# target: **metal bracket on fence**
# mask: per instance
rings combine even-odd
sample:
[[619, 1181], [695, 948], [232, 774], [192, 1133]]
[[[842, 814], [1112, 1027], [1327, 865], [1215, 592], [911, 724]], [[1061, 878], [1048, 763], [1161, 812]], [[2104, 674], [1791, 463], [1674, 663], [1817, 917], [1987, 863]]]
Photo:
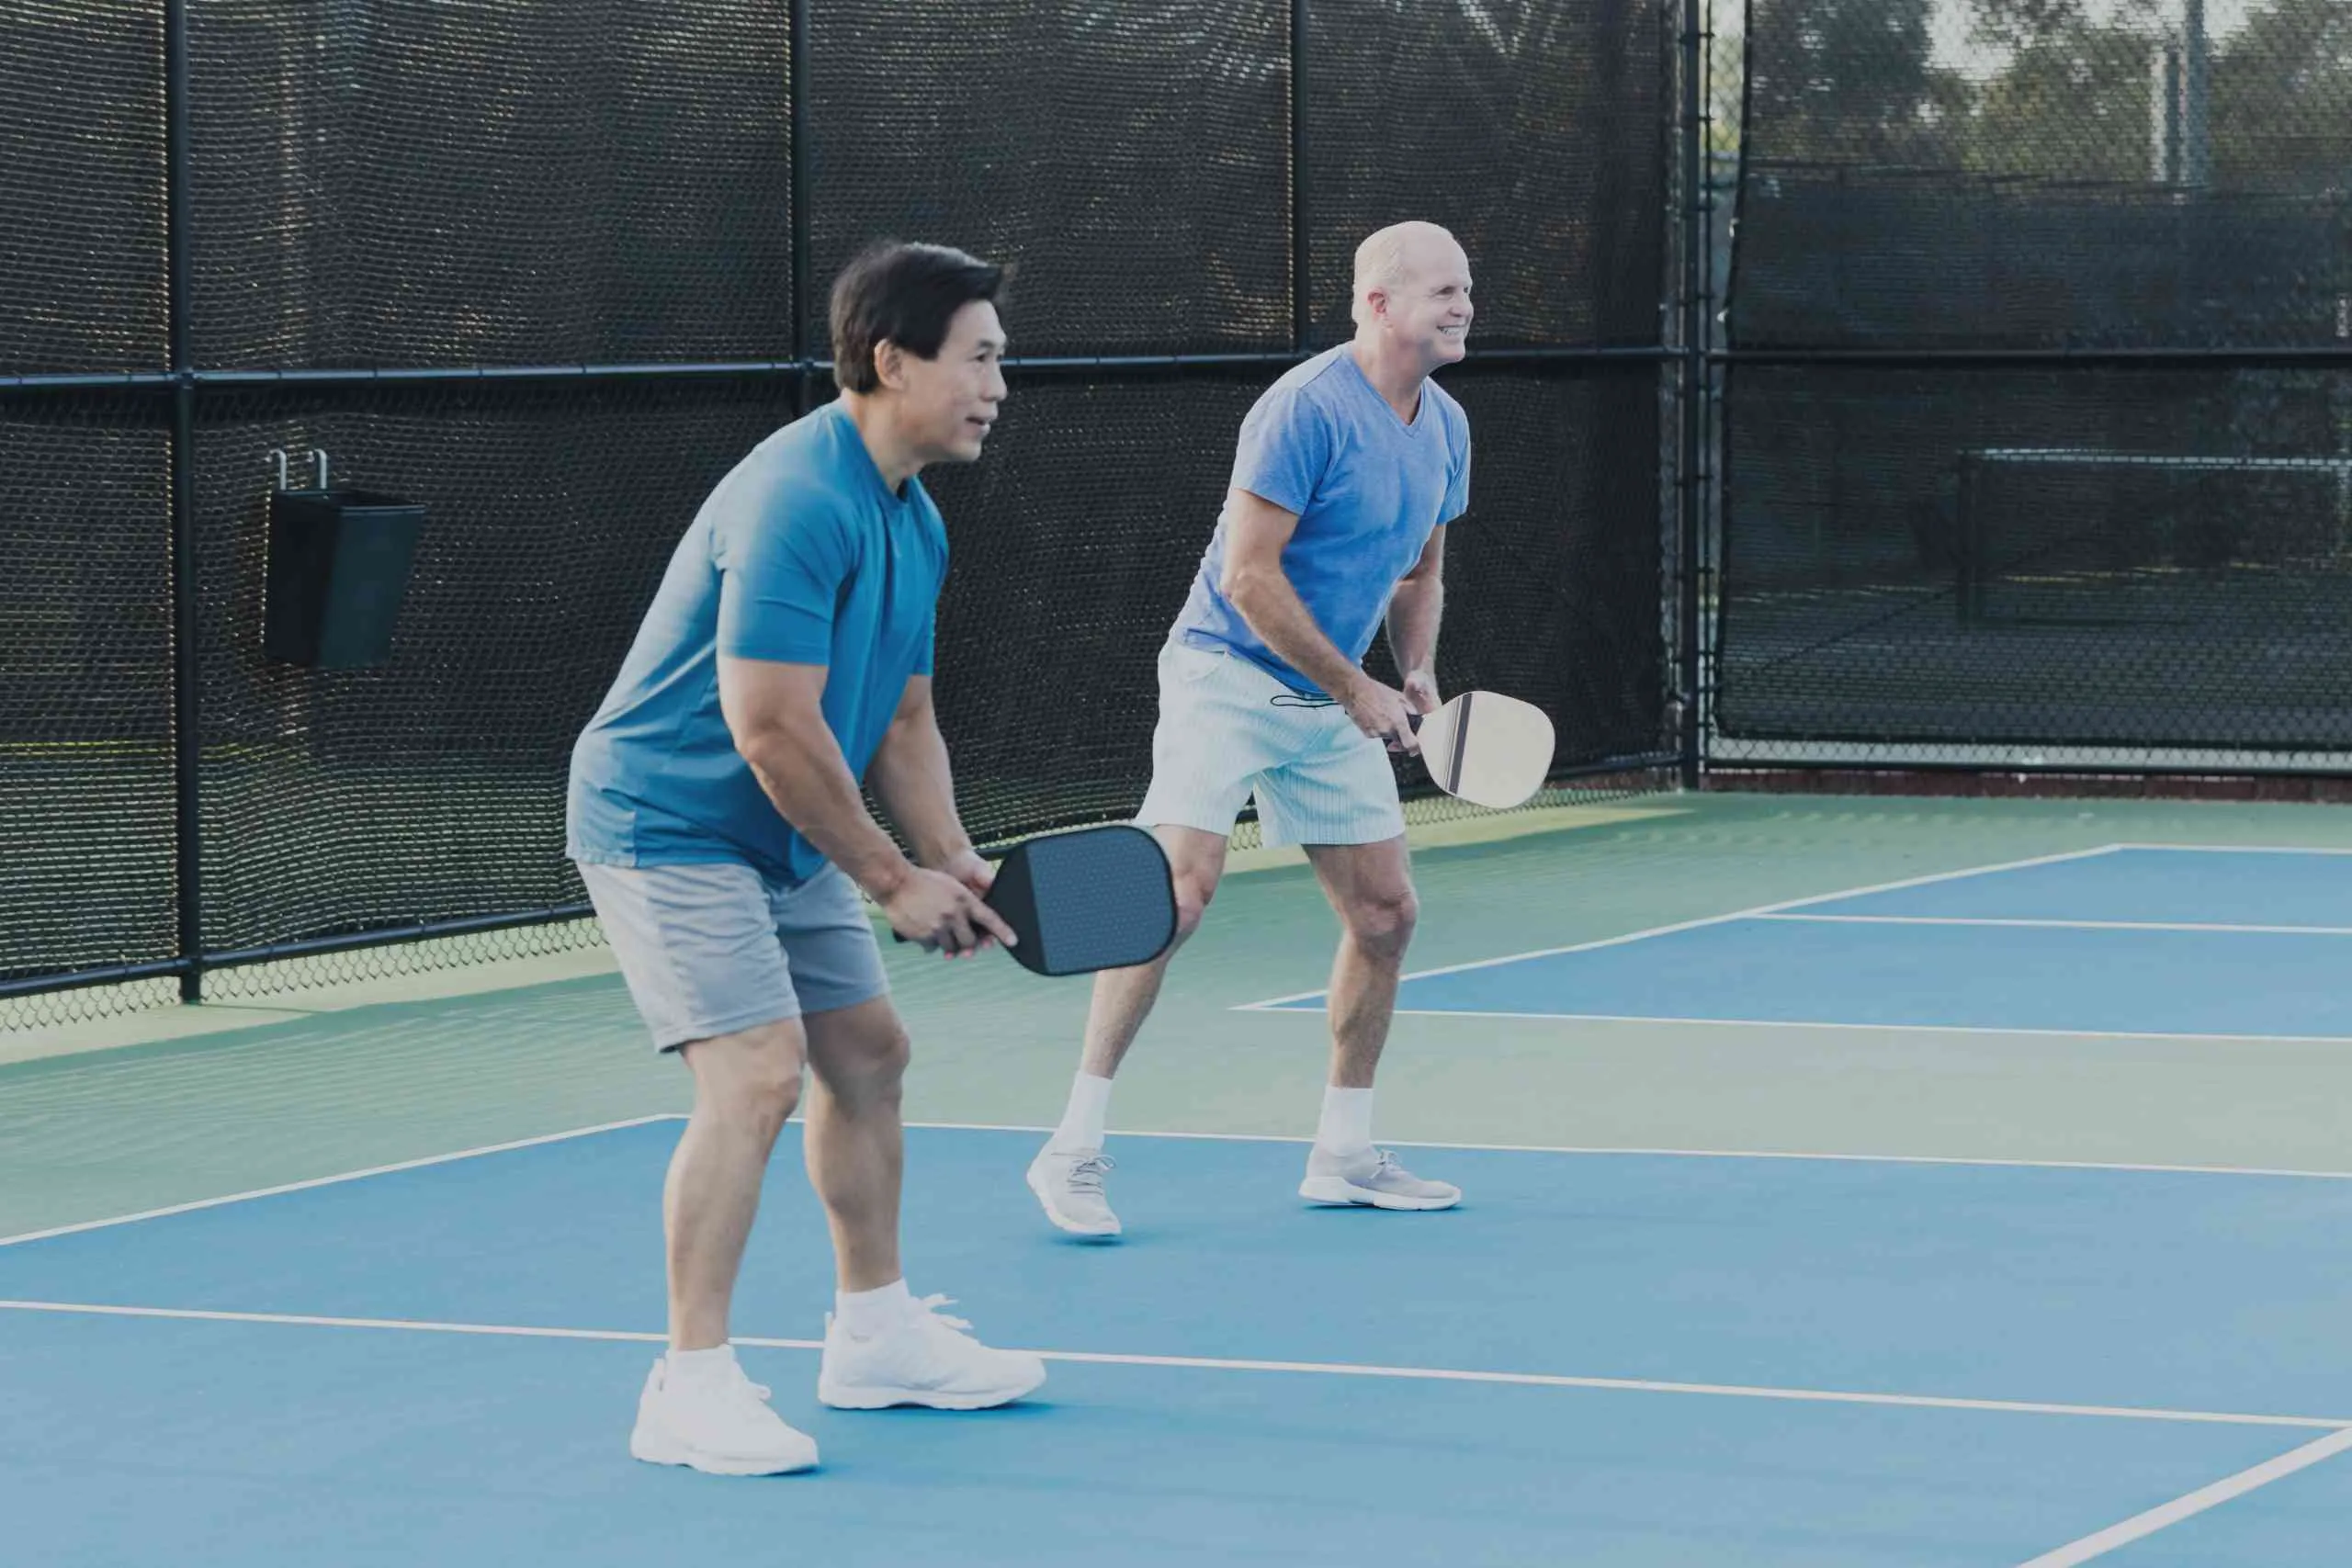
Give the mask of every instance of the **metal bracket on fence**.
[[[272, 449], [270, 457], [274, 464], [277, 491], [289, 491], [288, 457], [287, 449]], [[323, 491], [329, 490], [329, 454], [322, 449], [312, 449], [311, 455], [314, 461], [317, 491]]]

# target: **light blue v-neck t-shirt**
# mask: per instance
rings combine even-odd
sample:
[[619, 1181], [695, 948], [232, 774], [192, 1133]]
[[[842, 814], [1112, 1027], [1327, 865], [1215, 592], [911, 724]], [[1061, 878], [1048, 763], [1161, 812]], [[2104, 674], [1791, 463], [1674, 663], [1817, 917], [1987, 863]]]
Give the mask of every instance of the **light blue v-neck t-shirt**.
[[[1468, 421], [1459, 403], [1432, 380], [1424, 379], [1420, 406], [1408, 424], [1368, 381], [1345, 344], [1294, 367], [1262, 395], [1244, 421], [1230, 484], [1298, 515], [1299, 523], [1282, 557], [1283, 570], [1321, 631], [1349, 659], [1360, 663], [1378, 630], [1397, 581], [1415, 565], [1435, 528], [1460, 516], [1467, 506], [1470, 453]], [[1318, 690], [1261, 639], [1219, 588], [1227, 547], [1227, 522], [1221, 516], [1171, 635], [1190, 646], [1227, 649], [1250, 659], [1298, 692]]]

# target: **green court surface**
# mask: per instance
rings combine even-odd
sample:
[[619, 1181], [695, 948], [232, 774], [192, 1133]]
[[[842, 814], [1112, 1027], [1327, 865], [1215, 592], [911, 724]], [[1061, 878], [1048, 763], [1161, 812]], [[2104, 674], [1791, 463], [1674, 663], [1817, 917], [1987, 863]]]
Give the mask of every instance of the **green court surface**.
[[[1408, 1015], [1398, 1019], [1382, 1073], [1378, 1133], [1390, 1140], [2352, 1169], [2352, 1046], [2323, 1041], [2095, 1037]], [[396, 1000], [448, 976], [377, 982], [374, 1003], [202, 1034], [0, 1065], [0, 1235], [684, 1107], [684, 1076], [648, 1050], [617, 977], [592, 974], [516, 988]], [[2120, 842], [2352, 847], [2352, 811], [2301, 806], [1714, 795], [1654, 796], [1584, 827], [1416, 852], [1424, 915], [1408, 966], [1416, 971], [1605, 939], [1793, 899]], [[1308, 871], [1281, 865], [1228, 878], [1121, 1078], [1114, 1128], [1294, 1135], [1311, 1132], [1325, 1056], [1322, 1015], [1234, 1010], [1322, 987], [1331, 953], [1332, 919]], [[1036, 979], [1002, 958], [952, 964], [884, 944], [916, 1048], [907, 1113], [917, 1121], [1031, 1126], [1055, 1119], [1074, 1064], [1088, 985]], [[105, 1037], [187, 1026], [184, 1009], [113, 1024]]]

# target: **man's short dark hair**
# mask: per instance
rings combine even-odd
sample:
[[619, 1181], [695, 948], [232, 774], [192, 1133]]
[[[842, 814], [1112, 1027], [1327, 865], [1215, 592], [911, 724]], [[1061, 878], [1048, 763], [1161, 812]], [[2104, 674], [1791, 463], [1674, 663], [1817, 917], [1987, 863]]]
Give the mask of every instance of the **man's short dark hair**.
[[968, 303], [997, 300], [1005, 280], [1006, 269], [948, 246], [884, 241], [863, 251], [839, 274], [831, 294], [831, 331], [836, 383], [845, 391], [867, 394], [879, 389], [875, 350], [887, 340], [926, 360], [937, 357], [956, 313]]

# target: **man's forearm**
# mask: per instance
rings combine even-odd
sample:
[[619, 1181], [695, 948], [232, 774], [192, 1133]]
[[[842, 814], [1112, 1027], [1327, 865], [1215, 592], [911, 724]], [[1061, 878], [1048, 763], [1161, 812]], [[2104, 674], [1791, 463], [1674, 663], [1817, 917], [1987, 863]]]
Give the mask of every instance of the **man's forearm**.
[[1392, 597], [1385, 620], [1391, 652], [1401, 673], [1433, 670], [1443, 599], [1442, 580], [1408, 578], [1400, 581]]
[[1344, 698], [1351, 684], [1363, 677], [1361, 669], [1340, 650], [1322, 631], [1287, 578], [1281, 572], [1268, 572], [1238, 582], [1228, 597], [1250, 628], [1271, 649], [1331, 697]]
[[935, 868], [972, 847], [955, 802], [948, 752], [934, 718], [928, 714], [893, 723], [876, 751], [867, 773], [867, 784], [888, 814], [915, 848], [918, 863]]
[[821, 715], [812, 715], [763, 730], [751, 743], [738, 746], [772, 802], [798, 833], [868, 893], [881, 899], [896, 890], [910, 867], [903, 852], [866, 811], [858, 785]]

